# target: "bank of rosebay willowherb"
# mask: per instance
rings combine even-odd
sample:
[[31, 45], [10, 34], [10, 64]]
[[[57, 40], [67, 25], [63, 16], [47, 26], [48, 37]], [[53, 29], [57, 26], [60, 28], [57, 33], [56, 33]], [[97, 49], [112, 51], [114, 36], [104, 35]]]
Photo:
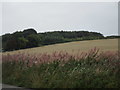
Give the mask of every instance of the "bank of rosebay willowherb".
[[99, 50], [95, 48], [93, 49], [92, 49], [89, 51], [90, 52], [73, 55], [66, 52], [55, 52], [51, 54], [47, 54], [47, 53], [35, 55], [31, 54], [23, 53], [10, 54], [4, 55], [2, 57], [3, 63], [2, 61], [3, 71], [2, 75], [3, 79], [3, 83], [8, 84], [25, 87], [28, 88], [103, 88], [101, 87], [108, 88], [120, 88], [120, 77], [120, 56], [119, 58], [120, 52], [118, 51], [114, 52], [110, 51], [106, 52], [99, 52]]

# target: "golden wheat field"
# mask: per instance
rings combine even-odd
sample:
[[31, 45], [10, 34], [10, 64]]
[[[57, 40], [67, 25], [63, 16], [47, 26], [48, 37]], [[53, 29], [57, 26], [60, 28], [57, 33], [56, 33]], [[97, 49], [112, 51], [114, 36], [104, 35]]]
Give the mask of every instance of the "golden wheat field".
[[23, 53], [21, 52], [33, 54], [45, 53], [49, 53], [49, 54], [56, 51], [58, 52], [61, 51], [66, 51], [66, 52], [74, 54], [80, 52], [86, 52], [91, 49], [95, 47], [99, 49], [101, 50], [99, 51], [114, 51], [118, 50], [118, 39], [103, 39], [99, 40], [93, 40], [83, 41], [79, 41], [64, 43], [58, 44], [48, 45], [40, 47], [33, 48], [20, 50], [8, 52], [3, 53], [3, 54], [12, 53], [10, 54], [19, 52]]

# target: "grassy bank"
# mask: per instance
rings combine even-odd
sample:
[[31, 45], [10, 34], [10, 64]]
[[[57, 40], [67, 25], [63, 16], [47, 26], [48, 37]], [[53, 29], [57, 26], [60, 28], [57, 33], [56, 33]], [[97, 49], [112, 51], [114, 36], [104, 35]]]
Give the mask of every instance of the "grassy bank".
[[3, 71], [2, 75], [3, 79], [3, 83], [30, 88], [98, 88], [102, 87], [107, 88], [120, 88], [120, 77], [120, 63], [119, 52], [103, 52], [99, 53], [99, 50], [95, 48], [95, 49], [90, 50], [88, 53], [84, 53], [73, 55], [70, 54], [65, 52], [55, 52], [51, 54], [43, 53], [45, 54], [32, 55], [24, 53], [20, 53], [3, 55]]

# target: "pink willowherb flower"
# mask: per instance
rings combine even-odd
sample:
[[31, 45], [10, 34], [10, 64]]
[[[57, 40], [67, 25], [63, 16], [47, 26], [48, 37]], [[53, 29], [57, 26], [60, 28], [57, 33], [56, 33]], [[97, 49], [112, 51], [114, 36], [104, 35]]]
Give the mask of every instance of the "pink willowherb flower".
[[73, 60], [79, 60], [77, 61], [82, 60], [88, 58], [93, 58], [98, 61], [101, 60], [105, 59], [109, 60], [110, 65], [112, 63], [113, 65], [117, 63], [114, 63], [114, 60], [120, 60], [120, 51], [115, 51], [117, 52], [110, 51], [98, 53], [99, 51], [100, 50], [96, 48], [96, 47], [90, 50], [86, 53], [86, 52], [79, 53], [79, 52], [75, 54], [71, 54], [67, 52], [63, 51], [58, 52], [56, 51], [51, 54], [45, 53], [34, 54], [24, 53], [19, 52], [14, 54], [5, 54], [7, 55], [2, 54], [2, 59], [3, 63], [6, 62], [11, 61], [15, 61], [16, 63], [23, 62], [24, 62], [24, 64], [31, 67], [33, 64], [38, 65], [42, 63], [49, 63], [57, 60], [61, 62], [66, 62], [72, 59]]

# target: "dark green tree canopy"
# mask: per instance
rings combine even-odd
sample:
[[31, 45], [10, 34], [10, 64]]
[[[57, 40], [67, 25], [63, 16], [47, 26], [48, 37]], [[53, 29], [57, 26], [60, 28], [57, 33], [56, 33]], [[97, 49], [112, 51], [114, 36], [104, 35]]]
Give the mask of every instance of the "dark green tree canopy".
[[101, 39], [105, 37], [100, 33], [95, 32], [81, 31], [56, 31], [52, 32], [38, 33], [37, 32], [35, 29], [31, 28], [27, 29], [26, 29], [22, 31], [17, 31], [11, 34], [7, 33], [9, 34], [2, 35], [2, 43], [3, 47], [2, 47], [4, 51], [8, 51], [22, 49], [36, 47], [40, 46], [53, 44], [60, 43], [68, 42], [73, 41], [89, 40], [97, 39]]
[[26, 37], [31, 34], [37, 34], [37, 31], [36, 31], [32, 28], [28, 29], [27, 29], [23, 31], [23, 36]]
[[28, 35], [27, 38], [28, 41], [27, 48], [37, 47], [39, 44], [39, 39], [38, 35], [34, 34], [30, 34], [32, 35]]

